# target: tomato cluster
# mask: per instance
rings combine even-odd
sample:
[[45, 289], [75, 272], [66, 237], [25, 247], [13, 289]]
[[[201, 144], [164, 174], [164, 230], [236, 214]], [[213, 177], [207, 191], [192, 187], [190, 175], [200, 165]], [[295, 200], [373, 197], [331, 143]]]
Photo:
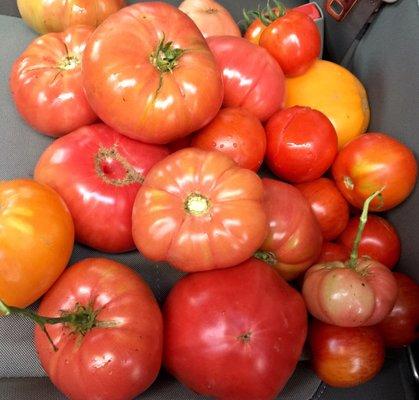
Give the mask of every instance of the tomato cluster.
[[[56, 138], [41, 156], [34, 171], [34, 179], [0, 182], [0, 313], [27, 316], [36, 323], [35, 342], [40, 361], [53, 383], [70, 399], [129, 400], [146, 390], [156, 378], [162, 363], [182, 383], [200, 394], [226, 400], [275, 399], [293, 373], [308, 335], [314, 372], [328, 384], [345, 388], [363, 383], [378, 373], [384, 363], [385, 347], [404, 346], [416, 340], [419, 321], [419, 286], [404, 274], [391, 272], [400, 258], [401, 244], [396, 230], [383, 216], [368, 215], [368, 211], [383, 212], [400, 204], [410, 195], [416, 183], [417, 167], [412, 151], [385, 133], [366, 133], [370, 114], [365, 90], [357, 78], [341, 66], [319, 59], [321, 42], [313, 11], [287, 10], [280, 5], [244, 14], [250, 24], [244, 38], [229, 12], [214, 0], [185, 0], [178, 9], [165, 3], [141, 3], [120, 9], [124, 1], [105, 1], [94, 13], [91, 0], [78, 6], [84, 16], [73, 14], [72, 2], [18, 1], [23, 16], [38, 32], [52, 31], [33, 41], [11, 68], [11, 91], [19, 113], [36, 131]], [[189, 273], [174, 286], [161, 309], [146, 283], [132, 269], [105, 258], [86, 259], [65, 270], [75, 241], [108, 254], [138, 250], [146, 257]], [[24, 308], [44, 295], [37, 314]], [[287, 282], [297, 280], [301, 293]]]

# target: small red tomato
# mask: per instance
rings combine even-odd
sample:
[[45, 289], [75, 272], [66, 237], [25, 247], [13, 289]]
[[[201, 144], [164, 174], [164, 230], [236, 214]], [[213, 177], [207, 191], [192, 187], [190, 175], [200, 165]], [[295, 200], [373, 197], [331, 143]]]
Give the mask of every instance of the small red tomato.
[[279, 177], [288, 181], [296, 183], [311, 181], [321, 177], [333, 163], [338, 150], [338, 141], [335, 129], [327, 117], [319, 111], [305, 107], [295, 106], [276, 113], [271, 117], [266, 126], [267, 140], [267, 152], [266, 157], [269, 168]]
[[260, 37], [260, 46], [266, 48], [271, 55], [275, 58], [283, 70], [285, 75], [291, 77], [303, 74], [314, 62], [320, 53], [321, 45], [321, 40], [319, 32], [316, 25], [309, 16], [299, 11], [291, 10], [271, 23], [263, 32]]
[[[401, 250], [401, 242], [396, 230], [390, 222], [385, 219], [371, 214], [368, 219], [359, 246], [359, 254], [371, 257], [373, 259], [378, 261], [391, 269], [396, 265], [400, 258]], [[359, 217], [353, 217], [338, 240], [347, 247], [350, 247], [354, 241], [358, 227]]]
[[227, 155], [231, 158], [241, 167], [257, 171], [262, 164], [266, 148], [266, 133], [260, 121], [251, 113], [245, 109], [241, 108], [226, 108], [221, 110], [214, 120], [196, 134], [192, 140], [192, 146], [208, 151], [217, 150]]
[[337, 243], [329, 242], [324, 242], [322, 248], [320, 256], [317, 263], [321, 263], [339, 261], [343, 262], [347, 260], [350, 254], [350, 250], [345, 246], [341, 244]]
[[393, 273], [399, 289], [396, 303], [392, 311], [378, 326], [379, 329], [384, 339], [386, 346], [395, 348], [404, 346], [412, 343], [419, 338], [419, 285], [407, 275], [400, 273]]
[[417, 166], [415, 158], [411, 150], [406, 146], [395, 139], [383, 133], [367, 133], [351, 141], [339, 153], [332, 167], [333, 176], [339, 189], [348, 201], [357, 208], [362, 208], [364, 201], [375, 191], [382, 190], [381, 197], [373, 200], [370, 211], [386, 211], [400, 204], [410, 195], [416, 183], [417, 173]]
[[245, 33], [244, 38], [248, 40], [252, 43], [258, 45], [259, 45], [260, 39], [260, 38], [262, 34], [266, 28], [266, 25], [258, 18], [257, 18], [250, 24]]
[[[347, 202], [337, 188], [334, 182], [327, 178], [321, 178], [314, 181], [296, 185], [310, 204], [313, 211], [319, 223], [323, 236], [324, 240], [334, 240], [341, 234], [347, 225], [349, 220], [349, 207]], [[352, 241], [348, 246], [352, 247]]]
[[344, 328], [326, 324], [314, 319], [309, 330], [309, 341], [312, 357], [312, 365], [315, 372], [321, 380], [331, 386], [344, 388], [357, 386], [373, 378], [381, 369], [384, 363], [385, 351], [383, 340], [377, 328], [371, 327]]

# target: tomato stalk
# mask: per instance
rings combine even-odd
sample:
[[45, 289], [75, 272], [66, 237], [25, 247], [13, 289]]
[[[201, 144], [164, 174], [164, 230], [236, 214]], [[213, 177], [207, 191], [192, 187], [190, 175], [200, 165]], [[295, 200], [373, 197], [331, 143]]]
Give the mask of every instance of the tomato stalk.
[[365, 200], [357, 232], [353, 245], [348, 265], [351, 268], [355, 269], [357, 264], [359, 253], [359, 247], [365, 227], [367, 222], [370, 203], [378, 196], [382, 196], [381, 195], [382, 190], [380, 190], [375, 192], [369, 197]]
[[150, 62], [157, 68], [159, 72], [163, 73], [172, 72], [177, 66], [180, 58], [184, 54], [185, 50], [179, 48], [175, 48], [173, 42], [165, 42], [165, 36], [163, 36], [155, 52], [150, 55]]
[[255, 258], [259, 260], [264, 262], [269, 265], [275, 265], [278, 261], [274, 253], [266, 251], [258, 250], [254, 255]]
[[255, 20], [260, 19], [266, 27], [279, 18], [285, 15], [286, 11], [286, 7], [281, 3], [277, 0], [273, 0], [275, 6], [271, 8], [270, 0], [268, 0], [267, 4], [265, 8], [261, 8], [259, 4], [257, 10], [249, 10], [243, 9], [243, 13], [245, 24], [245, 29], [247, 29]]

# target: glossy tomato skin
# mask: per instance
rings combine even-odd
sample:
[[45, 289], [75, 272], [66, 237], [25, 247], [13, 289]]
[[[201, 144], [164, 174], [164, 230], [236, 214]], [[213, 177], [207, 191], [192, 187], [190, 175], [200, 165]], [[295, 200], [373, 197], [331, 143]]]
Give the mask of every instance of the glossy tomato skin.
[[316, 263], [325, 263], [329, 262], [338, 261], [344, 262], [349, 259], [350, 253], [350, 249], [343, 245], [338, 243], [328, 242], [323, 242], [321, 253]]
[[184, 384], [196, 392], [222, 400], [233, 400], [274, 399], [283, 388], [296, 367], [305, 340], [307, 327], [307, 317], [304, 304], [299, 293], [288, 285], [275, 273], [273, 269], [254, 259], [235, 267], [222, 270], [192, 274], [182, 279], [172, 290], [167, 299], [163, 310], [165, 323], [165, 347], [164, 362], [169, 371]]
[[287, 10], [284, 16], [278, 18], [269, 25], [262, 33], [260, 37], [259, 45], [267, 49], [270, 54], [274, 57], [281, 67], [285, 75], [291, 77], [303, 74], [314, 62], [320, 56], [321, 42], [321, 37], [316, 25], [312, 19], [307, 15], [299, 11], [291, 10]]
[[265, 121], [277, 111], [283, 107], [284, 99], [284, 75], [278, 64], [266, 50], [249, 42], [243, 38], [225, 36], [209, 38], [207, 41], [223, 74], [224, 92], [223, 106], [228, 107], [239, 107], [246, 108], [262, 121]]
[[52, 187], [62, 196], [69, 208], [74, 219], [77, 241], [100, 251], [112, 253], [126, 252], [135, 248], [132, 236], [132, 225], [131, 216], [135, 197], [146, 174], [153, 165], [167, 156], [170, 152], [163, 146], [145, 144], [125, 137], [104, 124], [96, 124], [82, 128], [55, 141], [45, 150], [37, 164], [34, 175], [36, 180]]
[[150, 171], [137, 195], [133, 210], [133, 235], [136, 246], [143, 255], [152, 260], [161, 261], [166, 260], [175, 268], [189, 272], [208, 270], [234, 266], [252, 256], [262, 243], [267, 233], [267, 222], [263, 202], [263, 186], [259, 177], [252, 171], [238, 167], [233, 160], [219, 152], [209, 152], [193, 148], [178, 151], [155, 165]]
[[332, 164], [338, 151], [338, 141], [335, 129], [326, 116], [318, 111], [305, 107], [296, 106], [276, 112], [269, 120], [266, 126], [267, 140], [267, 149], [266, 158], [269, 168], [279, 177], [285, 180], [296, 183], [307, 182], [320, 178]]
[[241, 37], [240, 29], [227, 9], [220, 4], [213, 0], [185, 0], [179, 5], [179, 9], [188, 15], [196, 24], [205, 38], [213, 36], [220, 36], [227, 35]]
[[72, 26], [79, 25], [87, 25], [93, 28], [97, 26], [110, 15], [126, 5], [124, 0], [68, 0], [64, 1], [60, 0], [17, 0], [17, 5], [20, 13], [24, 21], [33, 29], [41, 34], [49, 32], [60, 32]]
[[[337, 238], [345, 229], [349, 221], [349, 208], [348, 204], [332, 180], [327, 178], [322, 178], [309, 182], [296, 185], [303, 195], [308, 201], [319, 223], [322, 233], [324, 239], [329, 241]], [[344, 242], [348, 249], [352, 247], [353, 242]], [[357, 227], [359, 222], [357, 218]]]
[[261, 35], [266, 28], [266, 25], [258, 18], [257, 17], [250, 25], [247, 29], [245, 33], [244, 38], [256, 45], [259, 45]]
[[324, 322], [338, 326], [345, 327], [371, 326], [379, 323], [390, 313], [396, 301], [398, 289], [396, 281], [391, 272], [386, 266], [369, 258], [363, 257], [358, 259], [354, 268], [349, 267], [347, 263], [339, 262], [321, 263], [310, 268], [305, 274], [302, 292], [309, 312], [316, 318]]
[[97, 313], [96, 319], [104, 326], [95, 326], [83, 336], [73, 332], [69, 326], [61, 324], [47, 326], [48, 332], [58, 350], [54, 351], [46, 336], [38, 326], [35, 330], [35, 345], [42, 365], [54, 385], [68, 397], [74, 400], [96, 399], [101, 400], [125, 400], [134, 398], [148, 388], [156, 378], [161, 366], [163, 342], [163, 325], [160, 309], [149, 287], [134, 271], [123, 265], [107, 259], [86, 259], [69, 268], [42, 300], [39, 310], [40, 315], [51, 317], [60, 317], [62, 313], [74, 311], [77, 306], [92, 307]]
[[264, 178], [263, 182], [265, 190], [265, 207], [268, 219], [269, 232], [257, 255], [258, 258], [265, 259], [267, 263], [273, 266], [284, 279], [292, 280], [298, 277], [308, 268], [316, 262], [320, 254], [322, 243], [322, 237], [319, 225], [308, 203], [299, 190], [288, 184], [275, 180]]
[[[397, 232], [393, 225], [384, 218], [374, 215], [370, 215], [365, 226], [359, 246], [359, 254], [371, 257], [391, 269], [395, 267], [400, 258], [401, 250], [401, 242]], [[358, 227], [359, 221], [359, 217], [353, 217], [339, 238], [339, 242], [347, 247], [351, 247], [354, 241]]]
[[315, 372], [321, 380], [331, 386], [343, 388], [354, 387], [366, 382], [374, 377], [383, 368], [385, 353], [384, 344], [377, 327], [371, 327], [344, 328], [326, 324], [316, 320], [312, 321], [309, 331], [309, 342], [312, 355], [312, 365]]
[[61, 33], [50, 33], [34, 40], [14, 63], [12, 69], [10, 77], [10, 85], [13, 98], [20, 115], [36, 130], [48, 136], [58, 137], [70, 132], [82, 126], [93, 123], [97, 118], [90, 106], [85, 95], [82, 83], [82, 56], [93, 29], [86, 26], [74, 26]]
[[419, 327], [419, 285], [410, 277], [402, 273], [395, 272], [394, 276], [397, 282], [398, 288], [398, 294], [396, 302], [393, 309], [389, 315], [377, 326], [384, 340], [386, 346], [396, 348], [408, 345], [416, 341], [419, 337], [418, 329]]
[[0, 181], [0, 299], [9, 305], [19, 307], [26, 307], [38, 299], [50, 288], [66, 267], [72, 253], [74, 242], [74, 226], [69, 210], [59, 195], [50, 188], [31, 180]]
[[217, 150], [231, 157], [240, 167], [258, 171], [263, 161], [266, 149], [266, 135], [265, 130], [259, 120], [248, 111], [242, 108], [231, 108], [222, 109], [213, 121], [208, 125], [199, 131], [192, 139], [192, 146], [208, 151]]
[[[223, 93], [222, 77], [216, 62], [199, 30], [190, 18], [173, 6], [162, 2], [146, 2], [132, 5], [111, 16], [94, 32], [85, 52], [83, 73], [84, 83], [88, 99], [92, 107], [103, 121], [116, 130], [134, 139], [149, 143], [164, 144], [186, 136], [209, 123], [216, 115], [222, 103]], [[176, 48], [178, 53], [177, 59], [169, 63], [166, 58], [174, 54]], [[169, 47], [166, 55], [161, 47]]]
[[386, 211], [402, 203], [412, 192], [416, 183], [417, 173], [417, 163], [411, 150], [406, 146], [395, 139], [383, 133], [368, 133], [350, 142], [339, 154], [335, 161], [332, 169], [333, 175], [338, 187], [349, 203], [361, 209], [365, 200], [375, 191], [382, 190], [381, 197], [374, 199], [370, 207], [370, 211]]

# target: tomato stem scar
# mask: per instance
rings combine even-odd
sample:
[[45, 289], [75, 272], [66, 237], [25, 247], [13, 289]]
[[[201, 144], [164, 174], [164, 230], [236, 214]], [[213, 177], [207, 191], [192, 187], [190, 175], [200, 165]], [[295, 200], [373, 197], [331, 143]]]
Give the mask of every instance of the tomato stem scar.
[[266, 251], [260, 250], [254, 254], [254, 257], [259, 260], [264, 262], [269, 265], [274, 266], [278, 261], [274, 253]]
[[187, 198], [184, 203], [185, 211], [190, 214], [194, 216], [201, 216], [206, 215], [211, 207], [210, 201], [205, 197], [197, 193], [191, 193]]

